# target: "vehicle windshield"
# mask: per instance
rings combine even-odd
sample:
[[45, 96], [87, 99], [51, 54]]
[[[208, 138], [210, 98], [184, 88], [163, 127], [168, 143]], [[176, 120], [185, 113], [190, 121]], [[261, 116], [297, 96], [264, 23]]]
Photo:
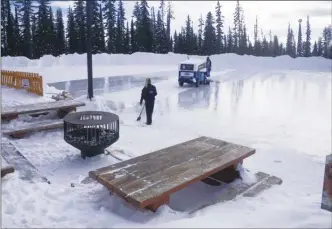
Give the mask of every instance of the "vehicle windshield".
[[180, 69], [183, 70], [193, 71], [194, 69], [194, 65], [192, 64], [181, 64], [181, 65]]

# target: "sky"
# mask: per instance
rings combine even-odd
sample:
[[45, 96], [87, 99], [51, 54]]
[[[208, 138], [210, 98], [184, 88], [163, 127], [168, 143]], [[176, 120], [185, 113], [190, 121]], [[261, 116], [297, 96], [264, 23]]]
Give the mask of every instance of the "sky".
[[[298, 24], [298, 20], [302, 18], [302, 36], [305, 37], [305, 30], [307, 15], [309, 16], [312, 32], [311, 36], [314, 41], [322, 34], [323, 28], [332, 24], [332, 1], [275, 1], [267, 0], [265, 1], [240, 1], [244, 12], [246, 26], [251, 40], [253, 39], [254, 26], [257, 15], [258, 19], [258, 26], [263, 32], [269, 40], [269, 32], [271, 29], [272, 35], [277, 35], [280, 41], [285, 43], [287, 34], [288, 24], [289, 22], [295, 33], [297, 41]], [[211, 11], [215, 16], [215, 8], [218, 1], [171, 1], [175, 18], [171, 23], [172, 36], [175, 30], [178, 31], [184, 26], [188, 13], [193, 21], [195, 31], [197, 31], [198, 20], [202, 14], [204, 20], [208, 11]], [[227, 33], [229, 26], [233, 27], [233, 17], [236, 1], [220, 1], [222, 8], [222, 13], [224, 16], [224, 32]], [[73, 1], [52, 1], [51, 4], [54, 8], [62, 8], [66, 22], [67, 10], [69, 5], [73, 5]], [[131, 21], [131, 18], [135, 1], [128, 1], [124, 0], [124, 5], [126, 12], [126, 19]], [[160, 3], [159, 1], [148, 1], [149, 6], [158, 8]]]

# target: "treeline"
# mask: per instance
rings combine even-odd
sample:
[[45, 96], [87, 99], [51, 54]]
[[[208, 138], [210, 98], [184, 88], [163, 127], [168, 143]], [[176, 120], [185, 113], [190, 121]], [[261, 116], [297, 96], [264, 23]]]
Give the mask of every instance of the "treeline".
[[[332, 26], [324, 28], [322, 35], [317, 41], [312, 41], [310, 23], [308, 15], [302, 34], [302, 21], [299, 19], [297, 38], [290, 24], [288, 26], [287, 40], [285, 45], [270, 31], [266, 34], [260, 29], [257, 17], [254, 27], [254, 38], [250, 38], [248, 34], [248, 27], [245, 22], [243, 9], [238, 0], [233, 15], [233, 28], [224, 28], [224, 18], [219, 0], [216, 4], [215, 12], [208, 12], [204, 19], [202, 15], [198, 20], [198, 31], [194, 30], [193, 21], [189, 15], [181, 30], [171, 34], [171, 22], [174, 18], [170, 2], [166, 5], [165, 1], [161, 0], [158, 8], [149, 7], [146, 0], [137, 1], [134, 7], [132, 19], [127, 18], [122, 0], [104, 0], [100, 1], [90, 0], [92, 5], [92, 53], [123, 53], [127, 54], [138, 52], [169, 53], [167, 52], [201, 55], [208, 55], [226, 53], [235, 53], [240, 55], [271, 56], [289, 55], [294, 58], [299, 57], [321, 56], [332, 59]], [[86, 52], [86, 2], [81, 0], [74, 1], [73, 7], [69, 7], [67, 13], [67, 27], [64, 26], [64, 20], [61, 8], [53, 12], [49, 0], [40, 0], [36, 1], [28, 0], [1, 0], [1, 56], [25, 56], [31, 59], [37, 59], [44, 55], [58, 56], [62, 54], [78, 53], [82, 54]]]

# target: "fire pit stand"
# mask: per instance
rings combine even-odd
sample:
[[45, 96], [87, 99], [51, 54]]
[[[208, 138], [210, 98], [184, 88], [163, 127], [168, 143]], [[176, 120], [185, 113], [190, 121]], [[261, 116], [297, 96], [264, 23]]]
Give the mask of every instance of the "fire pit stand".
[[67, 114], [64, 118], [64, 139], [67, 143], [80, 150], [82, 158], [91, 157], [104, 153], [104, 149], [116, 142], [119, 138], [119, 117], [115, 114], [107, 112], [97, 111], [85, 111], [83, 112], [79, 112]]

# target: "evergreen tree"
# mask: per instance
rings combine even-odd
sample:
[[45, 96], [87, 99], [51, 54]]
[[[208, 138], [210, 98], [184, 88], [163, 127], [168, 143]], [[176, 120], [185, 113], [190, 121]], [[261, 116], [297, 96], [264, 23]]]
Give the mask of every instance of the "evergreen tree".
[[258, 37], [258, 19], [256, 15], [256, 22], [254, 26], [254, 51], [253, 51], [255, 56], [261, 56], [262, 54], [262, 48], [261, 43]]
[[331, 49], [330, 47], [332, 43], [332, 26], [330, 27], [325, 27], [323, 30], [323, 35], [322, 33], [323, 41], [323, 52], [322, 54], [324, 58], [332, 58], [331, 55]]
[[49, 27], [48, 39], [50, 46], [50, 54], [54, 55], [52, 56], [57, 56], [58, 54], [56, 49], [54, 45], [54, 41], [56, 41], [57, 35], [57, 33], [54, 21], [54, 17], [52, 7], [49, 7], [49, 12], [48, 29]]
[[126, 33], [125, 24], [125, 13], [122, 0], [119, 0], [118, 4], [117, 17], [116, 37], [116, 44], [115, 42], [116, 52], [118, 53], [122, 53], [124, 52], [125, 40], [124, 42], [125, 36], [125, 31]]
[[13, 52], [13, 55], [16, 56], [22, 56], [21, 45], [22, 47], [22, 41], [20, 31], [19, 23], [18, 10], [16, 6], [14, 8], [15, 13], [14, 24], [13, 32], [14, 36], [14, 44], [15, 48]]
[[232, 33], [230, 26], [229, 29], [227, 37], [228, 37], [227, 40], [227, 53], [233, 53], [234, 51], [234, 43], [233, 39], [234, 37]]
[[168, 2], [167, 17], [166, 28], [166, 32], [168, 48], [168, 52], [172, 51], [173, 42], [171, 38], [171, 20], [174, 19], [174, 14], [172, 10], [171, 4], [172, 3]]
[[126, 29], [124, 41], [124, 52], [125, 54], [129, 54], [130, 52], [130, 36], [129, 25], [128, 20], [126, 24]]
[[280, 48], [278, 38], [276, 35], [274, 35], [272, 47], [272, 57], [280, 56], [282, 54], [282, 50], [280, 50]]
[[104, 3], [103, 11], [103, 15], [105, 19], [106, 23], [105, 22], [106, 36], [106, 51], [109, 53], [115, 53], [116, 49], [115, 41], [116, 39], [116, 18], [115, 0], [105, 0], [101, 1]]
[[103, 16], [102, 4], [100, 2], [99, 7], [99, 11], [98, 26], [98, 49], [101, 53], [105, 53], [106, 52], [105, 41], [105, 29], [104, 25]]
[[66, 51], [66, 47], [65, 32], [63, 18], [63, 16], [61, 8], [58, 8], [56, 12], [56, 21], [55, 25], [56, 31], [56, 38], [54, 43], [55, 55], [56, 56], [58, 56], [65, 53]]
[[311, 54], [311, 28], [309, 20], [309, 16], [307, 16], [306, 31], [306, 40], [304, 44], [304, 57], [309, 57]]
[[81, 50], [80, 49], [78, 46], [78, 41], [79, 37], [76, 23], [73, 11], [71, 7], [68, 8], [67, 17], [67, 26], [66, 31], [67, 31], [66, 35], [68, 47], [67, 48], [67, 53], [71, 54], [76, 53], [77, 53]]
[[321, 37], [318, 38], [317, 47], [317, 56], [322, 56], [323, 54], [323, 42]]
[[168, 48], [167, 37], [163, 21], [162, 22], [162, 17], [161, 12], [159, 9], [157, 16], [157, 21], [155, 30], [156, 34], [156, 39], [155, 41], [157, 45], [156, 47], [156, 51], [159, 53], [166, 53], [168, 52]]
[[216, 50], [216, 36], [214, 24], [214, 19], [212, 14], [211, 11], [209, 11], [206, 17], [204, 32], [203, 50], [203, 54], [208, 55], [215, 54]]
[[233, 19], [234, 27], [233, 29], [234, 43], [233, 47], [236, 53], [239, 53], [240, 42], [241, 36], [242, 38], [243, 26], [242, 8], [240, 5], [239, 0], [237, 0], [234, 14], [233, 15]]
[[302, 32], [301, 25], [302, 19], [300, 19], [299, 22], [298, 36], [297, 47], [297, 55], [298, 57], [302, 57], [303, 55], [303, 51], [302, 36]]
[[76, 38], [77, 46], [77, 53], [80, 54], [86, 53], [86, 30], [87, 32], [86, 23], [86, 10], [85, 1], [81, 0], [75, 0], [74, 2], [74, 6], [73, 11], [75, 24], [77, 32], [77, 40]]
[[216, 12], [216, 53], [218, 54], [222, 53], [223, 49], [223, 42], [222, 44], [223, 36], [223, 28], [224, 18], [221, 13], [221, 6], [219, 1], [217, 1]]
[[[34, 53], [38, 52], [38, 50], [33, 50], [32, 38], [31, 27], [31, 19], [34, 13], [33, 14], [32, 0], [16, 0], [16, 4], [18, 7], [19, 24], [22, 28], [21, 32], [22, 36], [22, 46], [20, 47], [22, 51], [22, 55], [27, 57], [28, 58], [37, 58], [40, 56], [33, 56], [33, 52]], [[34, 46], [39, 50], [39, 46], [37, 42]], [[39, 0], [40, 1], [38, 1], [41, 5], [43, 1]], [[38, 33], [37, 26], [36, 27], [36, 32], [37, 34]], [[36, 19], [39, 20], [38, 16]], [[36, 34], [36, 38], [37, 37], [39, 36]]]
[[131, 53], [133, 53], [138, 51], [137, 47], [136, 36], [136, 30], [135, 30], [133, 18], [132, 18], [131, 22], [130, 37], [130, 46], [131, 50], [130, 48]]
[[10, 7], [9, 0], [2, 0], [1, 3], [1, 56], [7, 56], [8, 54], [8, 52], [7, 47], [8, 49], [7, 40], [7, 33], [6, 35], [8, 20], [8, 11], [10, 11]]
[[203, 54], [202, 50], [203, 44], [203, 31], [204, 21], [202, 15], [201, 13], [201, 15], [198, 22], [198, 53], [199, 55]]
[[[37, 45], [38, 41], [37, 43], [37, 37], [36, 33], [37, 29], [37, 18], [36, 14], [32, 14], [31, 21], [31, 28], [32, 42], [31, 40], [32, 46], [32, 54], [33, 58], [37, 58], [37, 49], [38, 49]], [[23, 44], [23, 41], [22, 42]]]
[[140, 4], [139, 11], [137, 26], [137, 38], [138, 50], [141, 52], [152, 52], [153, 35], [151, 29], [151, 24], [150, 26], [151, 21], [149, 13], [149, 7], [147, 1], [148, 0], [141, 0]]
[[312, 56], [318, 56], [318, 51], [317, 42], [315, 41], [312, 53]]
[[153, 36], [153, 40], [152, 49], [154, 53], [158, 52], [159, 46], [157, 39], [156, 29], [157, 27], [157, 22], [155, 14], [154, 7], [151, 7], [151, 29]]

